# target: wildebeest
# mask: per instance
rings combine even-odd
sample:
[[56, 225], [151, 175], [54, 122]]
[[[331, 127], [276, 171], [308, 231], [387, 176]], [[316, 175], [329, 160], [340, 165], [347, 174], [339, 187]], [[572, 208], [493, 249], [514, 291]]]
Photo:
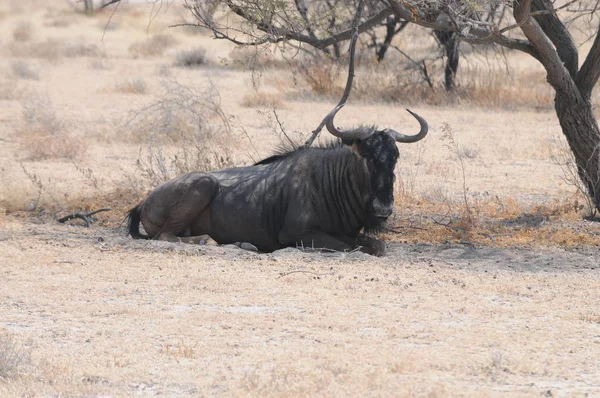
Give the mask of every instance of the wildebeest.
[[[393, 184], [395, 179], [394, 170], [399, 154], [395, 142], [406, 143], [417, 142], [426, 136], [428, 129], [427, 121], [408, 110], [420, 122], [420, 132], [414, 135], [405, 135], [390, 129], [378, 130], [374, 127], [361, 127], [346, 131], [338, 130], [332, 121], [342, 105], [334, 109], [326, 118], [326, 125], [329, 132], [342, 142], [319, 147], [300, 147], [267, 158], [251, 166], [208, 172], [191, 172], [164, 183], [155, 188], [146, 199], [128, 212], [129, 234], [134, 238], [177, 240], [197, 243], [206, 234], [220, 244], [248, 242], [264, 253], [290, 246], [298, 246], [341, 251], [358, 249], [369, 254], [380, 255], [385, 254], [385, 243], [367, 235], [379, 231], [392, 212], [394, 203]], [[148, 235], [141, 235], [139, 227], [140, 221]]]

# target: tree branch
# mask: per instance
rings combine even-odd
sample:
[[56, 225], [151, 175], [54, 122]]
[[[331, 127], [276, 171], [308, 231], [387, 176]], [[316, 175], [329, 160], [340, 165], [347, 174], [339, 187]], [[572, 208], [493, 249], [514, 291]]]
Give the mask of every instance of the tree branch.
[[529, 14], [534, 17], [538, 24], [554, 45], [559, 56], [573, 79], [577, 72], [579, 66], [578, 61], [578, 50], [569, 31], [558, 17], [557, 13], [553, 8], [553, 4], [548, 0], [533, 0], [531, 6], [532, 12]]
[[462, 24], [457, 21], [452, 21], [448, 15], [440, 12], [438, 15], [430, 15], [412, 5], [410, 9], [404, 3], [394, 0], [385, 0], [397, 16], [416, 24], [432, 29], [437, 30], [454, 31], [458, 33], [462, 40], [472, 43], [491, 42], [507, 48], [514, 49], [524, 52], [540, 60], [540, 56], [535, 48], [529, 41], [505, 37], [496, 30], [493, 25], [488, 29], [479, 24], [479, 25], [462, 20]]
[[[225, 2], [231, 10], [236, 14], [250, 22], [258, 29], [268, 34], [278, 37], [282, 37], [288, 40], [294, 40], [308, 44], [317, 49], [322, 49], [339, 42], [351, 39], [354, 33], [355, 29], [351, 28], [324, 39], [320, 39], [279, 27], [274, 26], [258, 20], [246, 12], [244, 8], [235, 4], [230, 0]], [[370, 29], [383, 21], [388, 16], [393, 14], [392, 8], [388, 7], [367, 18], [363, 23], [358, 26], [358, 34]]]
[[535, 19], [531, 18], [530, 14], [531, 0], [521, 0], [521, 2], [515, 2], [513, 13], [516, 21], [520, 23], [521, 29], [525, 35], [536, 49], [540, 57], [539, 59], [546, 70], [549, 83], [558, 91], [571, 95], [577, 92], [574, 82], [570, 74], [552, 43]]
[[303, 147], [307, 148], [311, 146], [328, 120], [331, 114], [335, 114], [340, 108], [344, 106], [350, 94], [354, 76], [354, 62], [356, 46], [356, 43], [358, 39], [358, 32], [357, 27], [361, 14], [363, 5], [363, 1], [361, 0], [354, 20], [354, 33], [350, 44], [349, 53], [350, 51], [349, 60], [349, 65], [347, 81], [342, 97], [337, 105], [321, 122], [315, 130], [313, 130], [311, 137], [306, 141]]
[[587, 100], [589, 100], [594, 87], [597, 83], [600, 76], [600, 26], [593, 44], [581, 68], [576, 77], [576, 83], [583, 97]]

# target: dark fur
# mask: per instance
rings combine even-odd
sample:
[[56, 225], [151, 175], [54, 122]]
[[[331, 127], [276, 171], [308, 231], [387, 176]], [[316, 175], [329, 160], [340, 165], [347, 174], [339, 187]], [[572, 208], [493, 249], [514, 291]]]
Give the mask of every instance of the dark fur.
[[146, 200], [129, 212], [129, 232], [135, 238], [148, 238], [139, 231], [140, 220], [151, 238], [165, 231], [180, 236], [208, 234], [219, 243], [246, 242], [252, 243], [262, 251], [269, 252], [283, 247], [299, 245], [350, 251], [358, 246], [367, 253], [382, 255], [386, 246], [381, 242], [360, 234], [379, 231], [391, 212], [393, 205], [394, 168], [399, 155], [395, 141], [387, 133], [378, 131], [364, 140], [347, 143], [336, 142], [319, 147], [286, 149], [251, 166], [204, 173], [190, 173], [157, 187]]

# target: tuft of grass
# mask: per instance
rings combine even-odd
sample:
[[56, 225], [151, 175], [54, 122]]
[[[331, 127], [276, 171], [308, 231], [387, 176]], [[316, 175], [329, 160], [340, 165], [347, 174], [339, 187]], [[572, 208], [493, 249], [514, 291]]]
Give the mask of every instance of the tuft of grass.
[[119, 82], [115, 84], [115, 89], [117, 92], [135, 94], [145, 94], [147, 90], [147, 85], [145, 81], [141, 78], [134, 79], [129, 79]]
[[77, 42], [65, 46], [64, 50], [64, 55], [69, 58], [80, 57], [96, 57], [104, 55], [103, 51], [100, 50], [97, 45], [83, 42]]
[[20, 140], [22, 149], [26, 151], [29, 155], [29, 160], [60, 159], [76, 159], [82, 157], [87, 150], [87, 146], [84, 141], [67, 131], [66, 124], [57, 117], [54, 111], [53, 105], [47, 97], [28, 97], [22, 101], [23, 115], [23, 124], [17, 132]]
[[146, 40], [133, 43], [127, 51], [135, 57], [146, 57], [159, 56], [163, 55], [165, 51], [177, 44], [177, 40], [173, 36], [166, 34], [157, 34]]
[[294, 70], [294, 74], [299, 77], [302, 82], [307, 85], [312, 93], [319, 96], [333, 97], [337, 97], [342, 93], [344, 84], [341, 80], [340, 71], [340, 65], [334, 63], [334, 62], [322, 57], [316, 57], [297, 64]]
[[7, 381], [16, 378], [25, 371], [26, 368], [30, 366], [31, 360], [29, 353], [16, 343], [12, 337], [8, 335], [0, 335], [0, 380]]
[[17, 43], [10, 43], [9, 47], [13, 56], [18, 57], [38, 58], [52, 61], [56, 61], [64, 55], [64, 44], [54, 39], [48, 39], [41, 42]]
[[14, 76], [22, 79], [31, 80], [39, 80], [39, 76], [38, 72], [32, 69], [25, 61], [20, 60], [18, 61], [14, 61], [11, 65], [11, 70]]
[[206, 51], [203, 47], [199, 47], [194, 49], [185, 51], [181, 51], [177, 53], [175, 61], [175, 66], [188, 68], [192, 68], [204, 66], [208, 65], [210, 62], [206, 55]]
[[271, 92], [266, 92], [254, 91], [242, 97], [241, 105], [245, 107], [264, 108], [281, 108], [283, 104], [282, 98], [279, 94]]
[[105, 60], [101, 58], [97, 58], [92, 60], [89, 65], [92, 69], [101, 70], [109, 70], [113, 68], [113, 66], [105, 61]]
[[33, 36], [33, 27], [29, 21], [20, 21], [13, 31], [13, 39], [17, 42], [26, 42], [31, 40]]
[[17, 82], [15, 79], [8, 79], [4, 80], [0, 80], [0, 100], [16, 100], [21, 98], [21, 91]]

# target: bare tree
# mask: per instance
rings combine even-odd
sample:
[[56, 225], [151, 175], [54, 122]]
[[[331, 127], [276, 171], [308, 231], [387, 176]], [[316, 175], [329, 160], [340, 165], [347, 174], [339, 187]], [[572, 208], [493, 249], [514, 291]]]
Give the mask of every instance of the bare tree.
[[[583, 4], [581, 0], [573, 0], [556, 9], [552, 0], [523, 0], [519, 1], [489, 0], [485, 2], [464, 2], [460, 0], [439, 1], [429, 0], [372, 0], [366, 2], [364, 12], [357, 29], [360, 35], [390, 18], [407, 21], [438, 31], [453, 32], [456, 38], [474, 44], [494, 44], [508, 49], [521, 51], [535, 58], [546, 70], [548, 82], [555, 90], [555, 109], [562, 129], [577, 163], [579, 176], [585, 185], [596, 209], [600, 211], [600, 130], [592, 109], [591, 94], [600, 76], [600, 28], [594, 28], [591, 49], [579, 68], [579, 51], [569, 30], [577, 17], [596, 15], [598, 3]], [[328, 13], [335, 12], [335, 26], [331, 27], [332, 16], [325, 12], [328, 0], [304, 0], [301, 14], [295, 6], [299, 2], [267, 0], [186, 0], [186, 6], [201, 25], [213, 31], [215, 37], [230, 40], [243, 45], [256, 45], [279, 42], [306, 44], [318, 49], [326, 49], [350, 39], [353, 33], [351, 25], [357, 1], [338, 2]], [[208, 1], [239, 16], [244, 21], [239, 27], [211, 24], [202, 16], [200, 6]], [[559, 9], [569, 9], [570, 19], [559, 14]], [[491, 11], [507, 17], [497, 19], [489, 18]]]

